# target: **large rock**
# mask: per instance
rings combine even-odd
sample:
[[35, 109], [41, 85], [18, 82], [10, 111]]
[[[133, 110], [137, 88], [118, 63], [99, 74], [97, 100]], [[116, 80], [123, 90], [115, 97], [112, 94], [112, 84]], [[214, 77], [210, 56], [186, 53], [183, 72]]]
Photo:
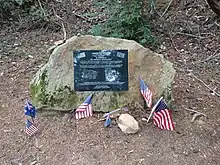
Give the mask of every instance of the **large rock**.
[[121, 114], [119, 117], [118, 122], [118, 126], [122, 131], [122, 132], [126, 134], [130, 134], [137, 133], [139, 130], [140, 129], [138, 123], [134, 118], [134, 117], [128, 114]]
[[96, 92], [93, 98], [93, 111], [102, 111], [106, 112], [129, 104], [135, 101], [142, 103], [144, 103], [139, 91], [139, 77], [141, 76], [152, 90], [154, 100], [162, 95], [169, 101], [171, 97], [171, 87], [175, 72], [172, 63], [164, 59], [162, 55], [154, 53], [150, 50], [142, 46], [134, 41], [122, 39], [93, 36], [88, 35], [86, 36], [75, 36], [69, 39], [63, 44], [58, 46], [53, 50], [47, 63], [37, 73], [31, 83], [31, 90], [32, 100], [36, 106], [47, 105], [59, 108], [77, 108], [86, 98], [92, 92], [78, 92], [74, 91], [74, 79], [73, 56], [73, 51], [80, 49], [91, 49], [95, 50], [106, 49], [128, 49], [129, 53], [129, 91], [113, 92]]

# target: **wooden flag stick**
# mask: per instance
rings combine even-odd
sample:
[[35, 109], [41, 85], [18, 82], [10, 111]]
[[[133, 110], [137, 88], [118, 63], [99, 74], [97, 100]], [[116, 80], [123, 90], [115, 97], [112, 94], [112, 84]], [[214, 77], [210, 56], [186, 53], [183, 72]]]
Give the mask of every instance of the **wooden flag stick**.
[[149, 116], [147, 120], [147, 124], [148, 123], [150, 119], [153, 114], [153, 113], [161, 100], [164, 98], [162, 96], [153, 107]]
[[104, 118], [107, 117], [107, 116], [112, 114], [116, 112], [121, 110], [128, 111], [127, 107], [121, 107], [123, 108], [119, 108], [104, 114], [103, 118], [104, 116]]
[[111, 114], [121, 110], [123, 108], [120, 108], [116, 109], [110, 112], [104, 114], [103, 118], [104, 116], [104, 118]]

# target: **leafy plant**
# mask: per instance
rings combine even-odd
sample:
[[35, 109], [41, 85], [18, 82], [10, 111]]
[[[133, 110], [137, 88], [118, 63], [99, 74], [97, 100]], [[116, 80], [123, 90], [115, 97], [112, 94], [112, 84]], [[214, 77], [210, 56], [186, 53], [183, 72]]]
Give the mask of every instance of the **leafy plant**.
[[155, 46], [156, 42], [156, 38], [152, 35], [148, 21], [147, 15], [146, 14], [145, 16], [143, 11], [145, 7], [144, 0], [126, 0], [122, 1], [116, 0], [108, 0], [104, 1], [95, 1], [94, 4], [95, 7], [104, 10], [98, 15], [107, 17], [107, 19], [104, 23], [100, 23], [95, 25], [91, 28], [89, 32], [94, 35], [100, 35], [105, 36], [122, 38], [127, 39], [134, 40], [142, 44], [147, 44]]
[[45, 14], [41, 7], [39, 5], [39, 1], [35, 0], [0, 0], [0, 18], [8, 20], [18, 20], [22, 18], [27, 21], [39, 20], [43, 20], [46, 21], [47, 19]]

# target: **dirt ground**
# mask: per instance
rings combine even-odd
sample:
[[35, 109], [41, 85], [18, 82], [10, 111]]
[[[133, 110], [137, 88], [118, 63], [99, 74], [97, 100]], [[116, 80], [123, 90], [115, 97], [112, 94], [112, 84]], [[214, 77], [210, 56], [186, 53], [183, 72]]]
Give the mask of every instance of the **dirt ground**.
[[[137, 164], [152, 165], [189, 165], [193, 164], [216, 165], [220, 163], [220, 97], [208, 88], [220, 93], [220, 21], [204, 1], [193, 1], [189, 0], [178, 3], [161, 18], [157, 16], [152, 20], [153, 32], [162, 40], [162, 46], [155, 51], [164, 54], [167, 59], [173, 62], [177, 72], [173, 86], [173, 114], [176, 130], [172, 132], [160, 130], [152, 124], [141, 120], [145, 113], [137, 107], [131, 112], [140, 124], [141, 129], [136, 135], [124, 135], [115, 124], [108, 128], [103, 128], [103, 122], [96, 122], [99, 114], [91, 118], [78, 121], [70, 120], [68, 114], [46, 116], [38, 114], [40, 125], [40, 133], [35, 137], [28, 137], [24, 132], [25, 124], [23, 110], [25, 101], [29, 96], [29, 83], [36, 72], [48, 59], [47, 50], [55, 41], [62, 39], [62, 28], [53, 28], [52, 24], [35, 29], [33, 25], [25, 25], [21, 23], [17, 26], [1, 24], [0, 35], [0, 137], [0, 164], [5, 165], [22, 163], [22, 165], [36, 164], [47, 165], [68, 165], [72, 164], [79, 165], [133, 165]], [[91, 2], [87, 0], [82, 3], [73, 0], [66, 3], [54, 2], [53, 6], [64, 19], [68, 37], [85, 31], [92, 23], [74, 15], [72, 11], [79, 14], [89, 11]], [[201, 116], [191, 122], [193, 115], [188, 109], [194, 110], [204, 113], [207, 117]]]

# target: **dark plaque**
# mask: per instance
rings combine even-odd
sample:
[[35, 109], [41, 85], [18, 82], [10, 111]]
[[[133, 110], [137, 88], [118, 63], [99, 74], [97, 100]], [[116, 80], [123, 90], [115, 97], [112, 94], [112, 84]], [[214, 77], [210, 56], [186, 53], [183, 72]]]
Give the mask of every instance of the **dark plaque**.
[[123, 91], [128, 90], [128, 50], [78, 50], [74, 52], [74, 85], [75, 91]]

